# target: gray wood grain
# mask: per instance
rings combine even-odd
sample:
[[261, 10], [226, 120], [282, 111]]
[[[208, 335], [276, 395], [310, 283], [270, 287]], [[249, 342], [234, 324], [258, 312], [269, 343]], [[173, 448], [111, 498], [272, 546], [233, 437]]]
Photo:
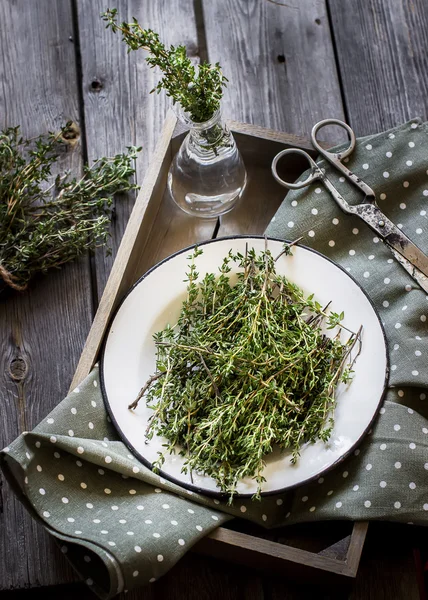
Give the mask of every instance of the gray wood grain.
[[[106, 9], [106, 3], [102, 0], [83, 0], [77, 4], [82, 63], [84, 112], [86, 125], [88, 157], [90, 161], [98, 156], [123, 151], [126, 146], [133, 144], [144, 147], [137, 162], [137, 181], [141, 183], [157, 141], [167, 110], [171, 103], [164, 94], [149, 94], [159, 79], [159, 71], [148, 67], [145, 61], [146, 52], [142, 50], [128, 54], [120, 35], [105, 29], [105, 24], [98, 15]], [[116, 3], [120, 21], [131, 21], [134, 15], [142, 26], [155, 29], [166, 44], [185, 44], [190, 55], [198, 62], [197, 34], [192, 0], [169, 0], [165, 2], [150, 0], [144, 2], [122, 0]], [[135, 199], [129, 197], [116, 200], [116, 216], [112, 231], [112, 254], [109, 258], [100, 252], [96, 254], [97, 290], [101, 295]]]
[[337, 50], [340, 73], [349, 121], [358, 135], [370, 134], [395, 126], [408, 119], [417, 116], [428, 117], [428, 8], [426, 0], [329, 0], [331, 19]]
[[[91, 317], [91, 295], [88, 287], [89, 273], [87, 258], [38, 279], [25, 294], [0, 295], [0, 403], [1, 409], [0, 446], [4, 447], [20, 433], [35, 426], [65, 395], [90, 325]], [[73, 33], [69, 3], [37, 0], [29, 4], [24, 0], [0, 2], [0, 126], [22, 125], [22, 134], [30, 136], [57, 129], [69, 119], [78, 122], [78, 110], [74, 47], [69, 38]], [[74, 576], [64, 558], [44, 530], [31, 519], [13, 496], [7, 484], [2, 480], [0, 507], [0, 589], [51, 584], [71, 580]], [[81, 150], [78, 142], [66, 152], [59, 163], [59, 168], [78, 170], [81, 166]]]
[[[227, 117], [300, 135], [308, 135], [315, 122], [326, 117], [344, 118], [333, 49], [324, 0], [289, 0], [277, 3], [266, 0], [226, 0], [222, 2], [202, 0], [205, 19], [208, 57], [210, 61], [220, 61], [225, 74], [230, 81], [224, 99], [224, 111]], [[337, 132], [330, 132], [324, 139], [335, 142]]]

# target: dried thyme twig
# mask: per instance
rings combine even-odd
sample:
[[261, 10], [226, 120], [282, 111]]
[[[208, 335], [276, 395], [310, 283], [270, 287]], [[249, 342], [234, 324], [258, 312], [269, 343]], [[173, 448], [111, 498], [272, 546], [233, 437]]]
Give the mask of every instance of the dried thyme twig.
[[[178, 451], [186, 457], [184, 471], [199, 471], [214, 478], [223, 492], [233, 498], [238, 481], [245, 476], [253, 477], [259, 486], [255, 497], [260, 497], [265, 457], [276, 447], [290, 451], [292, 463], [297, 460], [302, 443], [319, 439], [327, 441], [332, 431], [336, 388], [339, 381], [349, 382], [355, 357], [350, 357], [356, 345], [361, 345], [361, 329], [344, 343], [339, 340], [344, 314], [330, 313], [311, 297], [306, 298], [298, 287], [276, 272], [274, 258], [268, 249], [258, 254], [251, 248], [244, 254], [229, 252], [221, 267], [219, 276], [207, 274], [199, 284], [195, 260], [203, 251], [196, 248], [190, 259], [187, 294], [176, 327], [168, 326], [154, 336], [157, 349], [156, 373], [148, 381], [131, 407], [135, 408], [145, 393], [147, 403], [154, 411], [146, 433], [150, 440], [155, 433], [166, 438], [169, 442], [154, 467], [161, 468], [166, 453]], [[235, 284], [229, 278], [232, 262], [240, 267]], [[338, 333], [331, 339], [323, 333], [322, 326], [332, 329], [338, 327]], [[290, 246], [285, 244], [284, 253], [291, 254]]]

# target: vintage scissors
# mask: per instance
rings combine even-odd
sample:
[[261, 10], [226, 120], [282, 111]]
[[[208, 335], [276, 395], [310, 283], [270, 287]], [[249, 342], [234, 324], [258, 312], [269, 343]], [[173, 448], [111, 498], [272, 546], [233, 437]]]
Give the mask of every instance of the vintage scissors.
[[[356, 142], [355, 134], [349, 125], [337, 119], [326, 119], [316, 123], [311, 132], [311, 142], [320, 155], [334, 167], [364, 194], [364, 200], [358, 205], [349, 205], [327, 176], [325, 170], [313, 160], [309, 154], [302, 149], [296, 148], [285, 149], [277, 154], [272, 163], [272, 173], [276, 180], [286, 188], [295, 190], [306, 187], [318, 180], [323, 183], [341, 209], [346, 213], [360, 217], [379, 237], [388, 247], [399, 262], [419, 285], [428, 293], [428, 257], [390, 220], [384, 215], [377, 205], [374, 191], [363, 181], [343, 164], [342, 160], [350, 155], [355, 148]], [[309, 163], [311, 168], [309, 176], [302, 182], [291, 183], [283, 180], [277, 173], [277, 164], [282, 157], [291, 154], [299, 154], [304, 156]], [[337, 125], [343, 128], [349, 133], [350, 143], [347, 148], [339, 152], [331, 152], [323, 148], [317, 140], [318, 131], [328, 125]]]

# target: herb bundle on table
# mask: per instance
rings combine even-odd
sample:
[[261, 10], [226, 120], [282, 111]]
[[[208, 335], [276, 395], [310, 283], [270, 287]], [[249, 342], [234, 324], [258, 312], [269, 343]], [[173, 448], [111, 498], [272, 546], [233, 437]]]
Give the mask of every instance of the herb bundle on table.
[[84, 253], [106, 243], [112, 203], [114, 194], [137, 188], [130, 178], [135, 174], [134, 161], [139, 148], [129, 147], [127, 152], [110, 158], [102, 158], [83, 168], [83, 174], [79, 179], [71, 178], [68, 172], [54, 178], [51, 174], [52, 167], [58, 158], [60, 141], [67, 141], [72, 126], [69, 122], [59, 133], [40, 136], [32, 140], [22, 139], [17, 126], [0, 132], [0, 290], [5, 284], [16, 290], [23, 291], [27, 286], [29, 281], [36, 273], [59, 267]]
[[[135, 408], [143, 395], [153, 412], [146, 435], [150, 440], [155, 433], [168, 439], [168, 446], [154, 466], [161, 469], [166, 453], [178, 451], [185, 457], [185, 472], [197, 471], [214, 478], [221, 490], [233, 498], [239, 479], [248, 476], [253, 477], [259, 486], [256, 497], [260, 497], [265, 459], [276, 447], [290, 452], [292, 462], [297, 461], [301, 444], [321, 439], [327, 442], [332, 430], [336, 387], [340, 381], [348, 382], [352, 372], [351, 352], [360, 339], [360, 332], [350, 334], [344, 344], [340, 337], [344, 315], [326, 311], [312, 296], [306, 298], [298, 287], [276, 272], [275, 260], [268, 249], [258, 254], [252, 249], [247, 249], [246, 255], [229, 253], [224, 260], [219, 274], [209, 273], [199, 282], [195, 261], [202, 251], [196, 248], [190, 259], [187, 294], [176, 327], [169, 326], [155, 335], [157, 353], [156, 370], [129, 408]], [[323, 328], [339, 330], [332, 338], [325, 335]], [[283, 253], [291, 253], [290, 246], [286, 245]]]

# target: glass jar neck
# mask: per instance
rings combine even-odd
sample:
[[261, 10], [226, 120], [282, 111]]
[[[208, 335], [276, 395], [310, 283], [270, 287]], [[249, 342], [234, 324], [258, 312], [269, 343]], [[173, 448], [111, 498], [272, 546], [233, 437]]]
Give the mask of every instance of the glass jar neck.
[[222, 120], [221, 109], [219, 108], [210, 119], [204, 122], [196, 122], [191, 119], [189, 114], [185, 113], [180, 107], [179, 117], [181, 121], [189, 127], [190, 132], [190, 136], [193, 142], [198, 144], [206, 148], [216, 147], [227, 133], [227, 130]]

